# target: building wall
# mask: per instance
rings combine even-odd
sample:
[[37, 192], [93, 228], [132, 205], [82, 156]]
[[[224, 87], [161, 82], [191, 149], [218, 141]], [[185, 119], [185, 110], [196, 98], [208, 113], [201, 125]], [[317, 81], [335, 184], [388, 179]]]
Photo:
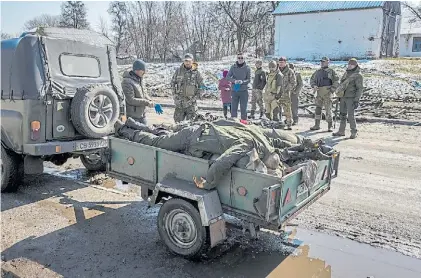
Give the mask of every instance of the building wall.
[[399, 53], [401, 57], [421, 57], [421, 52], [412, 52], [413, 44], [413, 37], [421, 37], [421, 33], [417, 33], [419, 34], [401, 34], [400, 37], [400, 53]]
[[276, 26], [275, 33], [275, 56], [286, 56], [292, 59], [297, 59], [316, 60], [323, 56], [327, 56], [332, 59], [342, 59], [350, 57], [366, 58], [378, 58], [380, 54], [383, 19], [383, 11], [380, 7], [375, 9], [310, 13], [290, 15], [277, 15], [275, 21]]

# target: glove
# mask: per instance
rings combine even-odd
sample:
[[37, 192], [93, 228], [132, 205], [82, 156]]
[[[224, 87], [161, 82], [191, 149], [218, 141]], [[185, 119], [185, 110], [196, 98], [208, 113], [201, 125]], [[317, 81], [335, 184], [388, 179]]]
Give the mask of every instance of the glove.
[[155, 108], [154, 106], [155, 110], [155, 112], [158, 114], [163, 114], [163, 112], [162, 108], [160, 104], [155, 104]]
[[354, 104], [354, 109], [356, 110], [359, 106], [359, 102], [358, 101], [354, 101], [353, 106]]
[[241, 85], [239, 83], [235, 83], [233, 87], [233, 90], [236, 91], [236, 92], [240, 90]]
[[275, 97], [276, 100], [279, 100], [281, 98], [281, 94], [276, 94]]

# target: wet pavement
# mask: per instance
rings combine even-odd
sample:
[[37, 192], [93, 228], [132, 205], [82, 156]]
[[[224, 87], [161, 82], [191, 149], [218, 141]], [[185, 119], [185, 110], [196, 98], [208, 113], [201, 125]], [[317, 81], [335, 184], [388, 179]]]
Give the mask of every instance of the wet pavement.
[[[60, 177], [46, 174], [26, 180], [26, 185], [18, 193], [1, 195], [2, 224], [2, 277], [76, 277], [286, 277], [291, 278], [322, 277], [402, 277], [409, 278], [421, 277], [421, 261], [395, 252], [373, 247], [338, 237], [290, 227], [291, 234], [283, 243], [277, 234], [267, 231], [262, 232], [259, 240], [252, 240], [242, 234], [240, 230], [230, 228], [227, 242], [213, 249], [205, 259], [197, 262], [192, 262], [170, 254], [160, 240], [156, 230], [156, 219], [159, 207], [147, 209], [146, 202], [141, 201], [132, 186], [118, 184], [112, 189], [126, 189], [124, 194], [113, 192], [104, 187], [93, 186]], [[55, 174], [71, 176], [80, 170]]]

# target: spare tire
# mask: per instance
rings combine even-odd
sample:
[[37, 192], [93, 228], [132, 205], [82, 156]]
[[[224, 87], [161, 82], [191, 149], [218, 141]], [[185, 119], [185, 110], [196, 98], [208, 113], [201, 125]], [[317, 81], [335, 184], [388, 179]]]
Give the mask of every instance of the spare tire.
[[79, 88], [76, 93], [72, 101], [71, 108], [71, 119], [76, 130], [83, 135], [90, 138], [101, 138], [114, 132], [114, 125], [119, 116], [120, 108], [118, 96], [112, 89], [105, 85], [92, 86], [94, 87]]

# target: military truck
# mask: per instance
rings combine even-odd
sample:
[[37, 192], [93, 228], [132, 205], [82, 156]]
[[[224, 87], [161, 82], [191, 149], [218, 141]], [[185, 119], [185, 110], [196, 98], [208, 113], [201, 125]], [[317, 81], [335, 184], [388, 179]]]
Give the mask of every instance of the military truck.
[[43, 161], [50, 161], [57, 165], [62, 165], [71, 157], [80, 157], [87, 170], [101, 170], [106, 168], [100, 156], [100, 150], [108, 145], [107, 136], [113, 133], [114, 123], [125, 114], [124, 96], [118, 74], [115, 49], [112, 42], [102, 35], [92, 31], [66, 28], [39, 28], [24, 33], [18, 38], [1, 41], [1, 191], [14, 191], [21, 184], [24, 174], [35, 174], [43, 172]]

